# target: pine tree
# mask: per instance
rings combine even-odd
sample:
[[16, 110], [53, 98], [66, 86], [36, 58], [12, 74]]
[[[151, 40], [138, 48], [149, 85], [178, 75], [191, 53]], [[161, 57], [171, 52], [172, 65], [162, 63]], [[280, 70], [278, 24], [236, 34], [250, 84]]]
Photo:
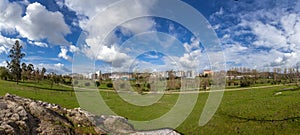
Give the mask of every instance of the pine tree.
[[17, 85], [20, 79], [21, 79], [21, 75], [22, 71], [21, 66], [20, 64], [21, 60], [25, 55], [21, 50], [22, 50], [22, 46], [20, 44], [18, 40], [17, 40], [10, 51], [10, 53], [8, 57], [12, 60], [9, 62], [7, 62], [8, 66], [8, 67], [10, 71], [17, 83]]

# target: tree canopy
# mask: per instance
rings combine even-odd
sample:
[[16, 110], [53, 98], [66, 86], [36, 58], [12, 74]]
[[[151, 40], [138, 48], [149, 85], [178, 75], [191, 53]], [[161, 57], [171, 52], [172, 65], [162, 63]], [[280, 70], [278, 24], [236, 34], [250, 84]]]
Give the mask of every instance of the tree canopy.
[[12, 60], [9, 62], [7, 61], [8, 68], [15, 80], [16, 80], [16, 81], [18, 85], [19, 80], [21, 79], [21, 75], [22, 71], [20, 63], [22, 58], [25, 56], [25, 53], [22, 53], [22, 44], [21, 46], [18, 40], [17, 40], [9, 52], [10, 53], [8, 57]]

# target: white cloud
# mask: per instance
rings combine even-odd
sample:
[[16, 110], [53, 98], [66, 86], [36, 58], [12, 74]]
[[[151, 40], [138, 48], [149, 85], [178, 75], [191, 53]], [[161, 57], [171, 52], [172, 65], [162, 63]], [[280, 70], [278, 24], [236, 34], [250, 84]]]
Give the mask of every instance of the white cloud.
[[60, 68], [64, 67], [64, 64], [60, 63], [56, 63], [58, 64], [54, 64], [54, 66]]
[[[156, 25], [154, 21], [150, 18], [137, 18], [126, 22], [128, 18], [137, 16], [142, 13], [148, 13], [149, 8], [156, 2], [154, 1], [130, 1], [130, 2], [118, 7], [112, 6], [110, 7], [108, 6], [118, 1], [104, 0], [100, 1], [96, 0], [85, 1], [77, 0], [66, 0], [65, 4], [68, 8], [73, 10], [77, 13], [79, 20], [79, 25], [82, 29], [88, 33], [88, 35], [85, 40], [87, 44], [86, 48], [81, 48], [88, 57], [93, 58], [107, 62], [113, 62], [113, 66], [119, 67], [126, 66], [127, 62], [133, 59], [126, 54], [121, 52], [118, 48], [117, 42], [120, 41], [116, 35], [112, 34], [107, 37], [107, 32], [111, 32], [114, 28], [119, 27], [123, 35], [131, 35], [139, 33], [144, 32], [151, 29]], [[101, 44], [99, 43], [105, 39], [105, 43]], [[100, 17], [98, 14], [102, 13]]]
[[42, 42], [34, 41], [30, 41], [29, 39], [28, 43], [41, 47], [48, 47], [48, 44]]
[[16, 26], [17, 31], [19, 32], [21, 36], [28, 38], [30, 40], [38, 40], [47, 39], [49, 43], [56, 45], [68, 45], [68, 41], [65, 40], [64, 36], [70, 33], [70, 31], [69, 27], [65, 24], [63, 16], [60, 12], [51, 12], [47, 10], [44, 6], [39, 3], [36, 2], [29, 5], [28, 6], [25, 13], [26, 14], [22, 19], [22, 23]]
[[0, 54], [4, 52], [7, 53], [7, 51], [5, 47], [4, 46], [0, 46]]
[[3, 30], [9, 33], [14, 33], [15, 31], [15, 26], [19, 24], [21, 22], [22, 8], [19, 4], [14, 2], [12, 3], [11, 3], [7, 0], [1, 0], [0, 3], [0, 28], [1, 32]]
[[103, 10], [104, 9], [111, 4], [120, 0], [90, 0], [86, 1], [78, 0], [65, 0], [65, 5], [69, 8], [75, 11], [79, 15], [83, 15], [91, 17], [96, 13]]
[[4, 61], [0, 63], [0, 67], [6, 67], [7, 65], [6, 61]]
[[224, 14], [224, 11], [222, 6], [219, 11], [215, 13], [215, 15], [220, 16]]
[[298, 62], [297, 55], [300, 51], [300, 17], [299, 6], [297, 6], [300, 2], [295, 1], [287, 2], [283, 1], [261, 0], [263, 1], [256, 0], [250, 3], [244, 1], [240, 1], [233, 5], [227, 5], [222, 8], [223, 15], [218, 15], [221, 13], [221, 9], [211, 16], [210, 19], [214, 26], [220, 28], [216, 30], [221, 38], [221, 41], [224, 47], [227, 62], [233, 63], [233, 66], [244, 66], [264, 68], [267, 67], [289, 67]]
[[[61, 60], [58, 58], [43, 57], [42, 56], [45, 52], [37, 52], [40, 53], [39, 56], [28, 56], [24, 57], [24, 60], [27, 62], [34, 62], [32, 61], [44, 62], [55, 61], [56, 62]], [[42, 55], [40, 55], [41, 53]]]
[[61, 8], [63, 8], [64, 4], [64, 1], [62, 0], [55, 0], [56, 4]]
[[[2, 0], [0, 3], [0, 30], [9, 33], [19, 34], [21, 37], [26, 38], [32, 41], [40, 41], [46, 39], [50, 44], [57, 45], [69, 45], [68, 41], [65, 40], [64, 36], [70, 33], [70, 30], [68, 26], [65, 22], [63, 16], [60, 12], [52, 12], [47, 10], [44, 6], [37, 2], [29, 4], [28, 7], [26, 1], [22, 3], [13, 2], [11, 3], [7, 0]], [[27, 6], [24, 13], [22, 7]], [[37, 45], [43, 45], [41, 44], [34, 44]]]
[[67, 53], [68, 51], [65, 47], [61, 47], [61, 51], [58, 55], [59, 58], [62, 58], [69, 61], [72, 61], [71, 55], [70, 57]]
[[49, 73], [54, 72], [54, 73], [59, 74], [67, 74], [71, 73], [71, 69], [65, 65], [61, 63], [52, 64], [48, 64], [40, 63], [41, 64], [37, 64], [37, 68], [42, 69], [43, 67], [46, 68], [48, 74]]
[[[9, 38], [5, 37], [0, 34], [0, 54], [3, 53], [8, 53], [8, 52], [11, 48], [14, 43], [15, 45], [16, 40], [17, 40], [19, 39]], [[24, 43], [20, 40], [19, 40], [21, 45], [25, 46], [24, 45]]]
[[287, 44], [287, 40], [285, 36], [283, 35], [282, 31], [281, 31], [274, 26], [272, 26], [269, 24], [264, 24], [260, 22], [256, 22], [249, 26], [253, 29], [252, 33], [256, 35], [258, 39], [254, 44], [258, 46], [272, 47], [276, 47], [277, 48], [283, 46]]
[[79, 49], [79, 48], [73, 45], [70, 45], [69, 50], [70, 52], [74, 53], [80, 50]]

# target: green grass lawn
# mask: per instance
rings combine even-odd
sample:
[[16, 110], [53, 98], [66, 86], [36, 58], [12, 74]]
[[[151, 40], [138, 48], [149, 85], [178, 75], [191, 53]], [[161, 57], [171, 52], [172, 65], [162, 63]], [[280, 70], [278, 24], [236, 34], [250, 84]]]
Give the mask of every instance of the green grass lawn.
[[[208, 93], [200, 93], [196, 105], [189, 117], [175, 130], [185, 134], [245, 134], [300, 134], [300, 90], [284, 89], [292, 86], [276, 86], [276, 87], [257, 89], [251, 89], [239, 91], [228, 91], [224, 93], [222, 102], [218, 110], [214, 116], [205, 126], [201, 127], [198, 126], [198, 122], [204, 105], [208, 97]], [[50, 88], [48, 82], [40, 82], [39, 84], [32, 82], [21, 83], [17, 86], [15, 82], [9, 82], [0, 80], [0, 95], [3, 95], [8, 92], [12, 94], [16, 94], [20, 96], [32, 98], [33, 99], [46, 101], [52, 103], [56, 103], [68, 108], [78, 107], [76, 97], [71, 88], [56, 85]], [[159, 117], [167, 112], [176, 102], [178, 95], [165, 95], [156, 103], [147, 107], [141, 107], [132, 105], [120, 99], [116, 93], [110, 92], [101, 92], [102, 95], [107, 104], [119, 115], [135, 120], [150, 120]], [[282, 92], [282, 95], [273, 95], [277, 92]]]
[[36, 82], [31, 81], [27, 82], [20, 82], [18, 86], [15, 82], [13, 82], [0, 80], [0, 95], [3, 95], [7, 93], [14, 94], [18, 95], [19, 96], [25, 97], [37, 100], [40, 100], [52, 103], [55, 103], [67, 108], [74, 108], [79, 106], [75, 94], [71, 88], [61, 86], [54, 84], [52, 88], [51, 87], [50, 82], [46, 81], [42, 81], [38, 83]]

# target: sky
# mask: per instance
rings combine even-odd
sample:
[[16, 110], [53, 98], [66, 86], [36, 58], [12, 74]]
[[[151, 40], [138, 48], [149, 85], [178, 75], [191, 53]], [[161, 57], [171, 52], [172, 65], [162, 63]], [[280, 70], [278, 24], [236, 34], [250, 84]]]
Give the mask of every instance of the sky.
[[[300, 0], [227, 0], [223, 1], [217, 0], [185, 0], [181, 1], [173, 0], [165, 1], [166, 7], [161, 9], [164, 2], [157, 0], [139, 1], [141, 0], [90, 0], [86, 1], [80, 0], [0, 0], [0, 66], [5, 66], [9, 50], [16, 40], [19, 40], [26, 55], [21, 62], [31, 63], [40, 68], [45, 67], [48, 72], [55, 72], [59, 74], [65, 74], [75, 72], [88, 72], [92, 70], [99, 70], [103, 72], [120, 71], [145, 71], [149, 72], [171, 70], [190, 70], [201, 71], [205, 69], [229, 69], [233, 67], [247, 67], [260, 70], [269, 70], [275, 67], [293, 67], [300, 62], [299, 58], [300, 52]], [[161, 14], [168, 14], [167, 18]]]

